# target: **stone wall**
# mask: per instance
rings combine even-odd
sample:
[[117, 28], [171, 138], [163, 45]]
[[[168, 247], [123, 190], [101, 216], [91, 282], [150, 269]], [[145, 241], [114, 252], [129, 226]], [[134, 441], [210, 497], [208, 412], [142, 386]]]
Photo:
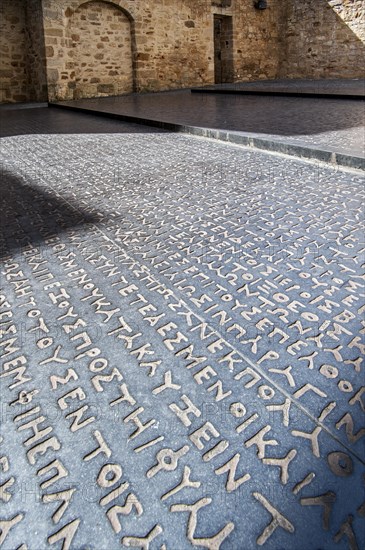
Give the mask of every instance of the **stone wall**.
[[286, 40], [283, 44], [282, 60], [278, 76], [288, 78], [341, 78], [364, 77], [363, 67], [365, 55], [365, 3], [361, 0], [292, 0], [286, 3]]
[[[283, 78], [346, 78], [362, 76], [365, 33], [364, 9], [362, 0], [267, 0], [268, 9], [256, 11], [253, 0], [88, 0], [1, 0], [1, 101], [41, 100], [48, 96], [50, 100], [79, 98], [190, 87], [213, 83], [217, 77], [217, 58], [221, 58], [225, 68], [221, 72], [223, 81], [232, 81]], [[218, 41], [214, 36], [218, 18], [222, 26], [222, 34]], [[221, 51], [214, 50], [219, 40]]]
[[285, 11], [283, 7], [286, 1], [280, 0], [268, 0], [268, 8], [264, 10], [257, 10], [253, 8], [254, 1], [244, 1], [234, 3], [234, 81], [247, 80], [270, 79], [276, 78], [279, 68], [283, 41], [285, 37]]
[[0, 76], [1, 80], [0, 91], [0, 102], [8, 102], [27, 101], [29, 98], [27, 91], [27, 47], [26, 24], [26, 12], [23, 0], [2, 0], [0, 4]]
[[14, 102], [41, 101], [47, 99], [47, 87], [46, 83], [44, 47], [41, 0], [1, 0], [0, 7], [0, 102]]

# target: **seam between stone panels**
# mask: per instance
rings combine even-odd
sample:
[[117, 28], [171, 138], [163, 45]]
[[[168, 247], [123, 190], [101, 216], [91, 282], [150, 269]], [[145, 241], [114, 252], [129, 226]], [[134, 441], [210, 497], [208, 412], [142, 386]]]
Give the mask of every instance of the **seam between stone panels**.
[[[234, 351], [276, 389], [304, 414], [318, 426], [322, 428], [328, 435], [344, 448], [361, 463], [365, 465], [365, 461], [352, 449], [342, 441], [325, 425], [307, 410], [304, 406], [299, 403], [277, 383], [272, 381], [271, 377], [266, 374], [263, 370], [248, 358], [238, 349], [227, 341], [220, 331], [214, 328], [202, 317], [193, 310], [185, 300], [183, 295], [179, 290], [174, 287], [173, 290], [176, 295], [187, 308], [197, 317], [202, 321], [206, 323], [208, 327], [213, 328], [213, 331]], [[141, 266], [142, 265], [160, 281], [161, 281], [160, 275], [157, 271], [157, 276], [155, 273], [148, 265], [143, 264], [138, 260], [130, 252], [126, 252], [128, 256]], [[92, 223], [91, 225], [95, 227], [105, 238], [111, 242], [120, 250], [125, 252], [120, 245], [116, 242], [96, 224]], [[81, 210], [72, 204], [57, 191], [50, 186], [59, 197], [73, 209], [83, 215]]]

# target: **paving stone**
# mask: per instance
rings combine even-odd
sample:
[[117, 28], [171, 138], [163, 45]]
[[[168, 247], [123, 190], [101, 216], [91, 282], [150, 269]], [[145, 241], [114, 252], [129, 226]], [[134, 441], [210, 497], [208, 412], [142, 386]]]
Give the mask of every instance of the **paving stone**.
[[[200, 138], [174, 134], [68, 113], [66, 119], [33, 110], [12, 119], [19, 132], [31, 126], [32, 116], [43, 133], [2, 138], [2, 293], [0, 299], [2, 366], [1, 374], [1, 495], [0, 538], [4, 548], [69, 548], [102, 550], [129, 547], [176, 550], [198, 547], [223, 550], [337, 548], [364, 547], [364, 302], [363, 179], [361, 174], [249, 150]], [[112, 133], [117, 123], [121, 134]]]

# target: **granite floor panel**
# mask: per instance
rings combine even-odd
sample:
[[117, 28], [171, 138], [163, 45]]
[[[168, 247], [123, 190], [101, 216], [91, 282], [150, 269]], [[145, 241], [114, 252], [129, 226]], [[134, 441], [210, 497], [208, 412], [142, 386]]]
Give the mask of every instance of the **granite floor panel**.
[[364, 101], [283, 97], [262, 97], [233, 95], [193, 94], [188, 90], [109, 97], [58, 102], [59, 106], [85, 109], [91, 113], [96, 112], [120, 116], [126, 116], [184, 126], [222, 130], [244, 134], [249, 137], [279, 143], [347, 155], [361, 158], [365, 158], [365, 120]]
[[0, 144], [2, 175], [0, 342], [1, 351], [0, 542], [5, 550], [81, 549], [104, 550], [133, 547], [154, 550], [182, 550], [199, 547], [217, 550], [355, 549], [364, 547], [365, 486], [364, 287], [364, 188], [362, 174], [259, 152], [209, 140], [48, 109], [34, 109], [9, 115]]

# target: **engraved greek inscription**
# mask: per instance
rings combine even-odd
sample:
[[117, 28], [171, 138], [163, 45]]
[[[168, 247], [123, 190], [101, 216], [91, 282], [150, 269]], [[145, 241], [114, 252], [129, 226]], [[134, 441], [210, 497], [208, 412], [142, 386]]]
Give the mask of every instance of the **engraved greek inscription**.
[[356, 373], [357, 372], [361, 372], [361, 366], [360, 366], [363, 361], [363, 358], [361, 357], [356, 358], [358, 359], [352, 360], [346, 360], [345, 359], [344, 364], [348, 365], [352, 365]]
[[263, 385], [258, 388], [258, 396], [264, 400], [268, 400], [272, 399], [275, 395], [275, 391], [271, 387], [266, 385]]
[[77, 399], [80, 401], [85, 400], [86, 396], [82, 388], [81, 387], [77, 387], [67, 393], [62, 397], [57, 400], [58, 404], [61, 410], [65, 410], [69, 408], [70, 404], [66, 401], [69, 399], [72, 400]]
[[3, 364], [3, 369], [5, 372], [0, 373], [0, 379], [10, 376], [14, 377], [13, 383], [9, 385], [9, 389], [13, 389], [16, 387], [32, 380], [31, 376], [24, 376], [27, 371], [27, 360], [23, 355], [14, 359]]
[[339, 390], [345, 393], [350, 393], [353, 391], [353, 387], [351, 383], [348, 381], [344, 380], [340, 380], [338, 384], [338, 386]]
[[339, 543], [345, 535], [347, 537], [350, 550], [359, 550], [359, 548], [352, 525], [353, 520], [353, 516], [350, 514], [347, 518], [345, 522], [342, 523], [339, 530], [334, 537], [335, 543]]
[[69, 359], [59, 357], [60, 352], [62, 348], [61, 344], [55, 348], [55, 350], [52, 356], [44, 360], [39, 363], [41, 365], [45, 365], [53, 362], [58, 363], [64, 364], [69, 362]]
[[169, 369], [164, 375], [164, 383], [159, 386], [153, 389], [152, 394], [157, 395], [162, 392], [168, 389], [177, 390], [181, 389], [181, 385], [176, 384], [172, 382], [172, 373]]
[[289, 335], [278, 327], [275, 327], [268, 335], [269, 338], [274, 338], [274, 336], [278, 335], [280, 336], [279, 343], [281, 344], [288, 340], [289, 339]]
[[10, 520], [0, 520], [0, 546], [3, 544], [9, 533], [11, 529], [13, 529], [17, 524], [23, 520], [24, 516], [23, 514], [19, 514], [15, 516]]
[[286, 457], [276, 459], [274, 458], [263, 458], [262, 463], [272, 466], [278, 466], [281, 471], [281, 481], [284, 485], [287, 484], [289, 477], [288, 470], [290, 462], [294, 459], [297, 454], [297, 452], [294, 448], [287, 453]]
[[68, 369], [67, 371], [67, 375], [64, 377], [57, 376], [55, 375], [51, 375], [50, 378], [51, 386], [53, 390], [57, 389], [58, 385], [63, 385], [67, 384], [70, 380], [78, 380], [78, 376], [74, 369]]
[[319, 446], [318, 437], [322, 430], [321, 426], [317, 426], [312, 432], [305, 432], [297, 430], [293, 430], [291, 433], [296, 437], [302, 437], [302, 438], [310, 440], [313, 455], [319, 458], [320, 456], [320, 451]]
[[231, 395], [232, 394], [232, 390], [227, 390], [229, 391], [224, 392], [223, 388], [223, 384], [221, 380], [219, 380], [207, 388], [207, 391], [210, 392], [216, 390], [215, 397], [215, 402], [219, 402], [225, 399]]
[[26, 391], [24, 390], [19, 392], [17, 399], [10, 403], [10, 407], [18, 404], [23, 405], [25, 405], [31, 403], [33, 399], [39, 392], [40, 391], [36, 389], [34, 390]]
[[138, 361], [141, 361], [144, 357], [146, 355], [154, 355], [154, 351], [149, 348], [151, 348], [151, 344], [147, 343], [149, 344], [145, 344], [137, 349], [134, 350], [130, 352], [131, 354], [136, 356]]
[[277, 369], [271, 368], [270, 367], [269, 372], [273, 372], [277, 374], [283, 375], [285, 376], [290, 387], [295, 387], [295, 385], [296, 385], [293, 377], [291, 373], [292, 369], [292, 366], [288, 366], [287, 368], [280, 370], [282, 369]]
[[225, 473], [228, 473], [225, 487], [227, 492], [230, 493], [234, 491], [244, 483], [252, 478], [248, 472], [239, 478], [235, 478], [237, 468], [240, 460], [241, 454], [237, 453], [227, 462], [220, 467], [215, 470], [216, 475], [221, 475]]
[[44, 416], [40, 416], [26, 423], [22, 424], [18, 426], [17, 431], [32, 430], [34, 435], [29, 437], [23, 444], [27, 447], [35, 443], [53, 431], [53, 428], [49, 426], [45, 428], [39, 429], [39, 426], [47, 420]]
[[314, 364], [314, 359], [318, 354], [318, 352], [313, 352], [313, 353], [307, 356], [303, 356], [298, 358], [299, 361], [307, 361], [308, 363], [307, 368], [311, 370], [313, 370], [315, 365]]
[[62, 463], [57, 459], [37, 471], [37, 476], [43, 476], [47, 474], [53, 470], [55, 470], [55, 474], [50, 477], [44, 481], [40, 485], [41, 489], [45, 489], [57, 482], [59, 480], [69, 475], [69, 473]]
[[[240, 359], [236, 352], [235, 351], [231, 351], [231, 352], [223, 356], [218, 362], [219, 364], [223, 363], [227, 363], [229, 371], [232, 372], [235, 370], [235, 365], [241, 363], [242, 363], [242, 359]], [[236, 360], [234, 357], [234, 355], [238, 357]]]
[[48, 449], [56, 451], [61, 448], [61, 444], [57, 438], [54, 436], [40, 443], [34, 447], [29, 450], [26, 454], [28, 460], [31, 465], [33, 465], [36, 463], [38, 455], [45, 455]]
[[194, 537], [198, 522], [198, 513], [200, 509], [208, 505], [212, 502], [212, 498], [202, 498], [194, 504], [189, 505], [187, 504], [175, 504], [170, 507], [171, 512], [189, 512], [189, 517], [187, 527], [187, 539], [195, 546], [203, 546], [211, 550], [219, 550], [221, 545], [234, 529], [234, 524], [231, 522], [227, 523], [225, 527], [214, 536], [202, 538], [196, 538]]
[[48, 542], [52, 545], [59, 541], [63, 540], [62, 550], [69, 550], [71, 546], [72, 541], [77, 531], [81, 520], [80, 519], [76, 519], [71, 522], [49, 537], [48, 538]]
[[0, 500], [1, 500], [6, 503], [7, 502], [11, 499], [13, 495], [7, 491], [15, 482], [15, 479], [16, 478], [12, 477], [6, 481], [2, 484], [0, 486]]
[[290, 533], [294, 533], [295, 529], [293, 524], [286, 518], [273, 506], [270, 503], [263, 495], [257, 492], [254, 492], [253, 495], [265, 508], [268, 511], [272, 518], [272, 520], [262, 533], [257, 539], [257, 545], [264, 545], [278, 527], [279, 527]]
[[186, 445], [176, 451], [168, 448], [161, 449], [156, 456], [157, 461], [155, 465], [150, 468], [146, 473], [147, 478], [149, 479], [153, 477], [162, 470], [165, 471], [173, 471], [177, 469], [179, 459], [189, 452], [189, 447], [190, 446]]
[[[333, 354], [335, 360], [342, 363], [343, 362], [343, 358], [340, 352], [340, 351], [344, 347], [339, 345], [338, 347], [333, 349], [327, 348], [324, 349], [325, 352], [329, 352]], [[364, 347], [364, 352], [365, 350], [365, 345]], [[350, 346], [351, 345], [347, 346], [350, 347]]]
[[202, 385], [204, 380], [210, 380], [212, 376], [213, 377], [218, 375], [217, 374], [215, 370], [209, 365], [208, 365], [193, 375], [194, 378], [198, 385]]
[[351, 349], [355, 348], [359, 349], [360, 352], [363, 357], [365, 354], [365, 344], [362, 344], [361, 341], [361, 337], [359, 336], [355, 336], [352, 341], [348, 344], [348, 348]]
[[333, 452], [328, 454], [327, 459], [329, 465], [332, 472], [336, 475], [340, 477], [347, 477], [351, 475], [353, 471], [353, 463], [352, 459], [348, 454], [341, 452]]
[[[9, 469], [10, 467], [8, 458], [5, 456], [1, 456], [0, 459], [0, 466], [3, 472], [5, 473], [10, 470]], [[2, 440], [2, 438], [0, 438], [0, 443]]]
[[91, 381], [93, 385], [97, 392], [103, 392], [104, 390], [102, 383], [109, 383], [116, 378], [119, 381], [123, 380], [123, 376], [117, 368], [113, 368], [113, 369], [110, 375], [97, 375], [93, 377], [92, 377]]
[[282, 417], [283, 425], [285, 426], [289, 426], [289, 414], [291, 403], [290, 399], [288, 397], [283, 404], [278, 404], [266, 405], [266, 409], [271, 412], [282, 412]]
[[160, 436], [140, 446], [133, 449], [136, 453], [138, 453], [143, 451], [146, 449], [151, 447], [164, 440], [165, 439], [164, 436]]
[[149, 369], [148, 376], [151, 377], [155, 376], [157, 368], [161, 363], [162, 361], [160, 360], [156, 360], [158, 361], [148, 362], [141, 362], [139, 365], [140, 367], [147, 368]]
[[193, 481], [190, 479], [191, 469], [187, 466], [185, 466], [181, 481], [181, 482], [169, 491], [160, 497], [162, 501], [166, 500], [175, 494], [176, 494], [185, 488], [198, 488], [202, 485], [200, 481]]
[[70, 419], [68, 418], [73, 418], [73, 420], [70, 427], [71, 432], [75, 432], [85, 427], [96, 420], [97, 419], [93, 416], [86, 418], [81, 422], [85, 412], [90, 408], [87, 404], [79, 409], [70, 413], [65, 416], [65, 418]]
[[194, 345], [192, 343], [191, 345], [176, 352], [176, 356], [178, 357], [183, 356], [184, 361], [192, 361], [192, 363], [189, 363], [185, 368], [190, 369], [205, 361], [208, 358], [204, 356], [195, 357], [193, 354], [194, 349]]
[[265, 361], [271, 361], [279, 359], [279, 354], [276, 352], [272, 350], [270, 350], [261, 357], [257, 362], [258, 366], [259, 365]]
[[330, 526], [330, 517], [332, 506], [336, 499], [336, 494], [330, 491], [322, 495], [315, 497], [301, 498], [300, 502], [302, 506], [323, 506], [323, 529], [328, 531]]
[[345, 432], [349, 442], [351, 443], [355, 443], [361, 438], [365, 436], [365, 428], [361, 428], [357, 433], [354, 433], [354, 422], [352, 417], [350, 413], [346, 413], [335, 425], [338, 431], [345, 425]]
[[189, 417], [189, 414], [196, 416], [198, 419], [201, 415], [201, 412], [191, 401], [187, 395], [183, 394], [180, 399], [185, 403], [186, 407], [185, 409], [182, 409], [175, 403], [170, 404], [169, 407], [178, 417], [184, 425], [184, 426], [189, 427], [192, 423]]
[[220, 435], [218, 431], [210, 422], [206, 422], [206, 423], [188, 436], [193, 443], [199, 450], [203, 450], [205, 445], [201, 440], [210, 441], [211, 437], [218, 438]]
[[118, 464], [105, 464], [101, 469], [99, 473], [97, 478], [97, 482], [99, 486], [104, 488], [108, 488], [112, 486], [119, 481], [122, 476], [122, 467]]
[[106, 442], [100, 431], [97, 430], [93, 432], [93, 436], [94, 436], [98, 444], [98, 447], [83, 457], [83, 460], [87, 462], [93, 459], [99, 455], [101, 453], [103, 453], [109, 459], [111, 455], [111, 451]]
[[250, 380], [244, 384], [245, 389], [246, 388], [250, 388], [252, 387], [261, 380], [261, 376], [254, 371], [254, 370], [249, 367], [247, 367], [247, 368], [236, 375], [234, 377], [235, 380], [240, 380], [245, 376], [247, 375], [251, 377], [251, 380]]
[[10, 339], [0, 342], [0, 346], [5, 348], [3, 353], [2, 351], [2, 357], [6, 357], [18, 351], [20, 351], [20, 348], [12, 345], [12, 344], [16, 342], [18, 338], [16, 337], [15, 337]]
[[247, 411], [246, 410], [245, 406], [241, 403], [240, 402], [236, 402], [231, 404], [229, 410], [230, 414], [236, 418], [241, 418], [245, 416]]
[[119, 516], [122, 515], [126, 516], [131, 514], [135, 510], [137, 516], [141, 516], [143, 512], [143, 508], [141, 504], [135, 494], [129, 493], [123, 505], [115, 505], [110, 508], [106, 513], [109, 520], [115, 533], [120, 533], [122, 526], [119, 519]]
[[[117, 488], [112, 490], [109, 494], [100, 499], [100, 505], [102, 506], [106, 506], [111, 502], [116, 499], [124, 492], [129, 488], [129, 484], [130, 483], [127, 482], [120, 484]], [[111, 480], [111, 485], [115, 483], [116, 483], [115, 479]]]
[[156, 423], [156, 419], [152, 419], [143, 424], [139, 417], [140, 413], [144, 412], [144, 407], [139, 407], [122, 420], [125, 423], [133, 422], [136, 426], [136, 430], [129, 436], [129, 439], [133, 439], [138, 436], [150, 427]]
[[204, 454], [202, 458], [204, 462], [208, 462], [215, 458], [221, 454], [229, 447], [229, 443], [225, 440], [221, 440], [220, 442], [211, 449]]
[[130, 394], [127, 385], [124, 383], [119, 386], [119, 389], [122, 395], [118, 398], [110, 402], [110, 406], [112, 407], [122, 402], [126, 402], [132, 406], [136, 405], [136, 401]]
[[72, 499], [74, 493], [76, 489], [74, 488], [67, 489], [69, 490], [61, 491], [56, 493], [43, 495], [42, 500], [45, 503], [51, 503], [55, 501], [62, 501], [57, 509], [52, 516], [54, 523], [58, 523], [62, 518]]
[[[63, 324], [62, 327], [64, 331], [66, 334], [70, 334], [71, 332], [76, 330], [81, 327], [85, 327], [87, 325], [85, 321], [79, 318], [78, 318], [76, 322], [73, 324]], [[76, 339], [80, 335], [76, 335], [76, 337], [72, 337], [71, 340]], [[81, 349], [81, 347], [79, 348], [75, 348], [77, 349]], [[89, 344], [90, 346], [91, 342], [91, 340]], [[88, 339], [90, 340], [89, 336]]]
[[329, 379], [333, 379], [337, 377], [338, 375], [338, 370], [335, 366], [325, 364], [321, 366], [319, 371], [325, 378]]
[[294, 398], [299, 399], [305, 394], [310, 391], [321, 397], [327, 397], [327, 394], [316, 387], [309, 383], [307, 383], [294, 393], [293, 396]]
[[363, 400], [362, 401], [362, 396], [365, 392], [365, 386], [362, 386], [354, 395], [349, 401], [349, 403], [352, 407], [353, 406], [357, 403], [359, 403], [359, 405], [362, 411], [365, 412], [365, 404]]
[[302, 489], [308, 485], [313, 481], [315, 477], [315, 473], [313, 472], [311, 472], [301, 481], [296, 484], [292, 491], [295, 495], [299, 493]]
[[260, 416], [256, 413], [255, 413], [252, 415], [246, 420], [243, 423], [236, 427], [236, 432], [239, 433], [240, 433], [248, 428], [247, 427], [257, 420], [259, 417]]
[[267, 446], [275, 446], [279, 444], [275, 439], [269, 440], [265, 440], [264, 437], [271, 430], [271, 426], [268, 425], [264, 427], [252, 437], [250, 439], [246, 440], [244, 444], [246, 448], [256, 445], [257, 449], [257, 456], [261, 459], [265, 457], [265, 451]]
[[99, 348], [92, 348], [80, 354], [75, 357], [75, 360], [78, 360], [84, 357], [88, 357], [92, 358], [96, 357], [100, 355], [101, 351]]
[[[122, 544], [128, 547], [137, 547], [143, 550], [149, 550], [151, 542], [164, 531], [158, 524], [144, 537], [137, 537], [133, 536], [123, 537]], [[167, 550], [164, 544], [160, 550], [162, 550], [164, 546], [164, 550]]]

